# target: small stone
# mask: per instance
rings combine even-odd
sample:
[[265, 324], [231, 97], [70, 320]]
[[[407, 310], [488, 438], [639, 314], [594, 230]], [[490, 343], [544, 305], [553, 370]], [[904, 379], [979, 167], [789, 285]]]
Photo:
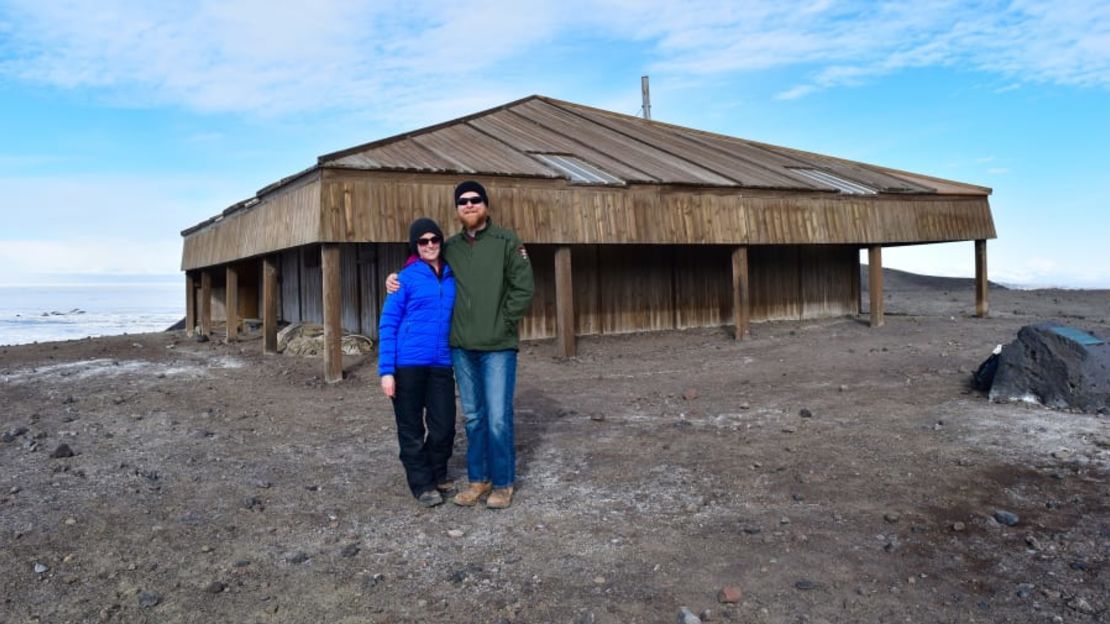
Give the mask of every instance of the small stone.
[[838, 391], [841, 392], [845, 392], [850, 388], [846, 385], [842, 384], [838, 386]]
[[77, 520], [72, 517], [68, 517], [64, 522], [64, 524], [68, 526], [72, 526], [77, 524]]
[[35, 574], [43, 574], [49, 571], [49, 567], [46, 565], [39, 562], [35, 562], [33, 567]]
[[794, 587], [799, 590], [804, 591], [812, 590], [817, 588], [818, 584], [816, 582], [806, 579], [800, 579], [794, 583]]
[[591, 413], [589, 418], [593, 421], [598, 422], [604, 421], [606, 417], [604, 413]]
[[781, 428], [781, 431], [785, 433], [792, 433], [796, 432], [796, 428], [788, 425]]
[[1023, 599], [1027, 598], [1031, 596], [1035, 587], [1033, 584], [1027, 583], [1022, 583], [1017, 586], [1016, 596]]
[[1071, 569], [1079, 571], [1086, 571], [1089, 567], [1087, 563], [1083, 561], [1078, 560], [1070, 562], [1069, 566]]
[[138, 600], [139, 606], [142, 608], [152, 608], [158, 605], [162, 600], [162, 596], [155, 592], [148, 592], [144, 591], [139, 593]]
[[735, 604], [740, 602], [743, 597], [743, 590], [738, 586], [725, 586], [719, 590], [717, 597], [718, 602], [725, 604]]
[[287, 563], [296, 564], [300, 564], [308, 561], [310, 557], [304, 551], [295, 551], [293, 552], [287, 553], [282, 557]]
[[355, 543], [351, 543], [343, 547], [340, 552], [341, 557], [350, 558], [356, 556], [360, 551], [359, 545]]
[[261, 511], [265, 509], [262, 500], [257, 497], [251, 496], [245, 497], [241, 500], [242, 507], [249, 510], [254, 510]]
[[216, 580], [218, 581], [213, 581], [206, 585], [204, 589], [205, 592], [211, 594], [217, 594], [221, 593], [226, 590], [226, 586], [223, 582]]
[[952, 530], [958, 532], [963, 531], [966, 527], [965, 523], [957, 521], [952, 524], [951, 527]]
[[1015, 514], [1011, 512], [1003, 510], [996, 510], [993, 515], [994, 519], [1001, 524], [1008, 526], [1016, 526], [1019, 522], [1019, 517]]
[[687, 607], [681, 607], [677, 615], [676, 624], [702, 624], [702, 620]]
[[802, 418], [813, 418], [814, 416], [813, 412], [807, 408], [802, 408], [799, 412], [799, 416]]
[[884, 514], [884, 520], [890, 523], [897, 523], [900, 519], [900, 514], [897, 512], [888, 512]]
[[1075, 611], [1090, 615], [1096, 614], [1096, 610], [1091, 606], [1089, 602], [1082, 597], [1076, 597], [1066, 603], [1067, 607]]
[[694, 388], [688, 388], [683, 391], [682, 397], [683, 395], [684, 400], [690, 401], [696, 399], [698, 396], [698, 391]]
[[210, 545], [205, 545], [200, 548], [202, 553], [210, 553], [214, 550], [213, 549]]
[[252, 482], [252, 485], [257, 488], [264, 489], [268, 489], [272, 487], [272, 483], [269, 481], [261, 479], [257, 479]]
[[464, 532], [459, 529], [450, 529], [446, 532], [448, 536], [454, 538], [460, 538], [464, 536]]
[[710, 609], [703, 609], [699, 615], [699, 618], [704, 622], [709, 622], [713, 621], [715, 613]]
[[783, 516], [785, 517], [780, 518], [779, 523], [784, 526], [790, 524], [792, 520], [788, 517]]
[[69, 445], [65, 443], [60, 443], [50, 455], [50, 458], [69, 458], [74, 456], [75, 454]]
[[598, 577], [594, 577], [593, 582], [598, 585], [604, 585], [606, 582], [606, 578], [602, 576], [596, 576]]

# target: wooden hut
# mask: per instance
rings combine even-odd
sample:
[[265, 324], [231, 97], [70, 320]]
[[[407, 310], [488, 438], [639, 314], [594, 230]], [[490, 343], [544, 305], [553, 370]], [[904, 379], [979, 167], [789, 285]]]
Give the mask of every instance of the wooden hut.
[[535, 95], [499, 107], [423, 129], [321, 156], [314, 166], [259, 190], [256, 195], [182, 232], [188, 327], [209, 333], [213, 318], [226, 317], [228, 339], [235, 339], [243, 316], [261, 316], [266, 350], [273, 351], [278, 321], [324, 323], [326, 379], [341, 379], [339, 340], [342, 331], [375, 337], [385, 275], [403, 265], [409, 222], [429, 215], [450, 231], [457, 225], [451, 190], [462, 179], [476, 179], [487, 187], [493, 221], [515, 230], [528, 247], [536, 278], [535, 304], [521, 325], [522, 339], [555, 337], [558, 353], [573, 355], [575, 335], [735, 325], [737, 340], [747, 334], [750, 321], [827, 317], [861, 313], [860, 249], [869, 249], [870, 324], [882, 325], [881, 247], [886, 246], [974, 240], [977, 285], [976, 313], [987, 314], [986, 240], [996, 236], [986, 188], [672, 125]]

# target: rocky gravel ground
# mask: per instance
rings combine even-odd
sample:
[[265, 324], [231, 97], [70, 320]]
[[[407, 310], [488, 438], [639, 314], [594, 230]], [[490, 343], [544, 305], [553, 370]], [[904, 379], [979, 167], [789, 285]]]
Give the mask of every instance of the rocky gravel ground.
[[[526, 343], [521, 352], [517, 407], [519, 493], [510, 510], [417, 506], [403, 484], [389, 404], [379, 393], [373, 361], [348, 360], [343, 383], [326, 385], [319, 360], [261, 355], [260, 340], [199, 343], [176, 332], [0, 348], [0, 544], [0, 622], [621, 622], [1110, 622], [1110, 417], [991, 402], [969, 387], [969, 375], [997, 344], [1011, 341], [1022, 325], [1052, 318], [1110, 337], [1110, 293], [1103, 291], [993, 291], [991, 318], [970, 317], [971, 291], [917, 289], [888, 292], [886, 327], [871, 329], [860, 318], [756, 324], [750, 340], [735, 342], [724, 329], [581, 338], [576, 359], [556, 359], [550, 342]], [[464, 478], [465, 436], [460, 425], [452, 469]]]

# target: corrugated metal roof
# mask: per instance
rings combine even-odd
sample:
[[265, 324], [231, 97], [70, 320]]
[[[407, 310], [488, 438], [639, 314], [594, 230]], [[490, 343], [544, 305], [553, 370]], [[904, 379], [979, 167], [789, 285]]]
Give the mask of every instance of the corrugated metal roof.
[[[565, 178], [574, 182], [564, 171], [534, 156], [543, 153], [572, 157], [613, 176], [621, 184], [669, 184], [804, 191], [845, 192], [846, 185], [827, 182], [836, 179], [883, 193], [990, 195], [988, 188], [761, 143], [593, 108], [541, 96], [531, 96], [509, 104], [444, 123], [319, 157], [317, 166], [438, 173], [479, 174], [543, 178]], [[832, 178], [805, 174], [806, 169], [826, 173]]]

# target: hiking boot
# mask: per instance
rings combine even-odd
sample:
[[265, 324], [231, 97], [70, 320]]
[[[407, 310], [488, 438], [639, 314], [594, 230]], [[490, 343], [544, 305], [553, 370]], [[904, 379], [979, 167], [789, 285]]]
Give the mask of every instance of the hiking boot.
[[447, 479], [436, 485], [436, 489], [443, 497], [451, 497], [458, 493], [455, 482], [451, 479]]
[[456, 504], [462, 506], [474, 506], [481, 498], [489, 493], [491, 489], [491, 482], [473, 482], [469, 484], [468, 488], [455, 495], [451, 500]]
[[511, 485], [507, 487], [493, 489], [489, 495], [486, 502], [486, 507], [490, 509], [503, 509], [507, 508], [511, 505], [514, 489]]
[[417, 498], [417, 501], [421, 506], [429, 508], [442, 504], [444, 500], [440, 493], [437, 490], [433, 489], [421, 493]]

